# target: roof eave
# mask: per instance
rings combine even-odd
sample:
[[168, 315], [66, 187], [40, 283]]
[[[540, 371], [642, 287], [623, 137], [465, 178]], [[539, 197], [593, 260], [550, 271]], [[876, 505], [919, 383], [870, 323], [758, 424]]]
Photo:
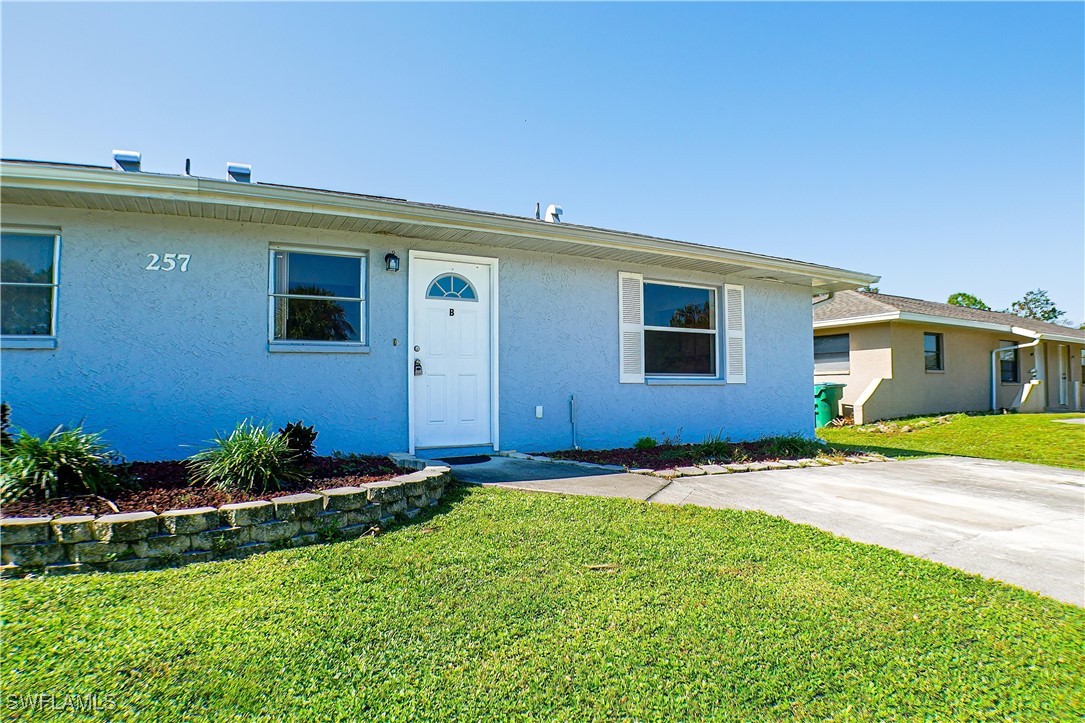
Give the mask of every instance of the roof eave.
[[883, 314], [837, 319], [813, 321], [814, 329], [831, 329], [895, 321], [909, 322], [934, 326], [948, 326], [977, 329], [1064, 343], [1085, 344], [1085, 338], [1079, 338], [1069, 335], [1063, 335], [1046, 332], [1039, 332], [1015, 325], [990, 322], [984, 322], [897, 311]]
[[1047, 341], [1052, 341], [1060, 343], [1070, 343], [1074, 344], [1085, 345], [1085, 338], [1080, 338], [1068, 335], [1064, 335], [1046, 332], [1029, 332], [1035, 337]]
[[814, 293], [846, 290], [876, 282], [880, 276], [746, 252], [565, 224], [551, 224], [528, 218], [509, 217], [462, 209], [440, 208], [400, 201], [270, 185], [229, 182], [216, 179], [142, 173], [126, 174], [107, 169], [74, 168], [4, 162], [0, 174], [0, 186], [62, 193], [85, 194], [89, 193], [311, 213], [319, 213], [467, 231], [502, 234], [544, 240], [552, 240], [599, 248], [645, 252], [662, 257], [678, 257], [716, 263], [740, 265], [747, 269], [788, 274], [804, 278]]

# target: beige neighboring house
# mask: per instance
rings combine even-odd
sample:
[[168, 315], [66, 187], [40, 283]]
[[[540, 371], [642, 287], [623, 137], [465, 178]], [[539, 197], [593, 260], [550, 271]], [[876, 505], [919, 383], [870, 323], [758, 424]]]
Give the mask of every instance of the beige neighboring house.
[[1082, 380], [1085, 363], [1085, 331], [998, 312], [985, 311], [903, 297], [855, 291], [841, 291], [813, 304], [815, 382], [845, 383], [841, 414], [853, 416], [857, 424], [883, 419], [944, 412], [1008, 409], [1024, 412], [1083, 410]]

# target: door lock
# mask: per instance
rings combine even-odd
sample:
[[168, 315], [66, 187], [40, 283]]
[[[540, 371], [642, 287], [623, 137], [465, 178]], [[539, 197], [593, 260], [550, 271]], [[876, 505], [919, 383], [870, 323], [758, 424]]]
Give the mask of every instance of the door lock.
[[414, 360], [413, 372], [415, 376], [419, 376], [423, 375], [423, 369], [421, 361], [418, 359]]

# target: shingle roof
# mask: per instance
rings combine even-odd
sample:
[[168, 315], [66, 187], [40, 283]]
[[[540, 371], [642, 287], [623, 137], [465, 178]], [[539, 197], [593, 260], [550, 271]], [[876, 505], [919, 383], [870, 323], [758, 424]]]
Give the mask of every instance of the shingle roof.
[[840, 291], [830, 298], [814, 304], [813, 309], [814, 322], [837, 321], [897, 312], [919, 314], [969, 322], [979, 322], [1019, 327], [1038, 333], [1077, 337], [1085, 341], [1085, 331], [1001, 312], [987, 311], [906, 297], [857, 291]]

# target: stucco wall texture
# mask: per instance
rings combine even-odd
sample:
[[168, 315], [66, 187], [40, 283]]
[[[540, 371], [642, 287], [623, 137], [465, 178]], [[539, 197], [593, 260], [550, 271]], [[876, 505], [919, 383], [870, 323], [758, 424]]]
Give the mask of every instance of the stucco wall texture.
[[[217, 432], [226, 432], [245, 417], [278, 425], [300, 419], [318, 428], [318, 451], [386, 453], [408, 450], [407, 250], [413, 249], [499, 257], [500, 449], [538, 452], [571, 446], [569, 396], [578, 398], [578, 443], [586, 449], [629, 445], [642, 435], [679, 434], [690, 442], [718, 432], [735, 440], [782, 433], [812, 434], [810, 291], [801, 287], [515, 250], [223, 221], [6, 205], [3, 222], [62, 228], [57, 350], [3, 350], [0, 395], [12, 405], [15, 424], [39, 435], [59, 424], [84, 423], [89, 430], [104, 430], [107, 440], [130, 460], [178, 459], [191, 455]], [[709, 284], [744, 283], [747, 327], [747, 384], [649, 386], [619, 383], [617, 271], [641, 272], [648, 278]], [[356, 249], [368, 251], [369, 353], [273, 353], [268, 351], [268, 277], [270, 244]], [[191, 253], [186, 273], [147, 271], [148, 253]], [[403, 260], [400, 273], [386, 272], [382, 258], [392, 250]], [[544, 406], [543, 418], [536, 419], [535, 406]]]

